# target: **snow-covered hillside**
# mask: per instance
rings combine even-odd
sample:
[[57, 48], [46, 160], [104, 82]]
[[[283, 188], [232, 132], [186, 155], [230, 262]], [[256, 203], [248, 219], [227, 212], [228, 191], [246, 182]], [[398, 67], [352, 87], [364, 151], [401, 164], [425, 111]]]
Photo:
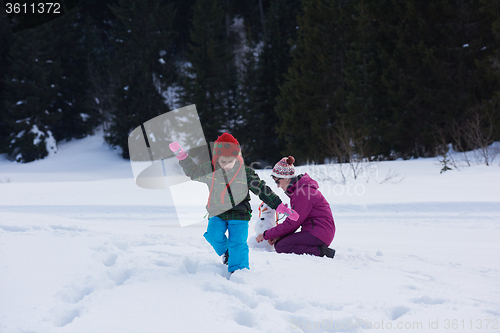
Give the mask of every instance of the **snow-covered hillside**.
[[[331, 204], [337, 228], [332, 246], [338, 252], [333, 260], [309, 256], [286, 255], [255, 249], [250, 250], [250, 271], [236, 271], [228, 280], [227, 268], [202, 236], [206, 222], [182, 228], [177, 224], [168, 191], [146, 190], [135, 185], [130, 164], [103, 143], [102, 135], [61, 144], [57, 154], [41, 161], [21, 165], [0, 158], [0, 333], [37, 332], [134, 332], [387, 332], [500, 332], [500, 166], [473, 166], [440, 174], [441, 167], [436, 159], [384, 162], [368, 166], [371, 171], [339, 184], [339, 169], [332, 166], [301, 166], [298, 171], [308, 173], [320, 182], [320, 188]], [[282, 198], [287, 199], [269, 178], [269, 169], [258, 172]], [[253, 196], [252, 205], [256, 212], [260, 201]]]

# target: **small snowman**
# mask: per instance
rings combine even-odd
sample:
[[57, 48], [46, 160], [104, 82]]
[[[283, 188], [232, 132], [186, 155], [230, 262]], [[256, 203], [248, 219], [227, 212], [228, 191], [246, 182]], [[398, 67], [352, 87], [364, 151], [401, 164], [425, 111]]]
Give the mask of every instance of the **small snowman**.
[[255, 223], [255, 235], [251, 235], [248, 240], [249, 247], [255, 248], [259, 248], [264, 249], [268, 251], [274, 251], [274, 246], [265, 241], [258, 243], [255, 239], [257, 236], [265, 231], [274, 227], [277, 225], [278, 217], [278, 213], [263, 202], [259, 205], [259, 217]]

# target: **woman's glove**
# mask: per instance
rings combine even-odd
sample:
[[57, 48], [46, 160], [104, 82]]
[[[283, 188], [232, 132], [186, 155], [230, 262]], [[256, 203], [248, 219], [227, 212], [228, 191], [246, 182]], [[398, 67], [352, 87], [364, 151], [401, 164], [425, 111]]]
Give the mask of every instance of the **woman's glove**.
[[176, 156], [178, 160], [184, 160], [188, 155], [182, 148], [179, 144], [178, 142], [173, 142], [169, 144], [169, 147], [172, 152], [173, 151]]
[[289, 208], [288, 208], [287, 204], [285, 204], [281, 203], [276, 209], [276, 212], [283, 214], [289, 218], [290, 220], [295, 221], [299, 219], [299, 214], [293, 210]]

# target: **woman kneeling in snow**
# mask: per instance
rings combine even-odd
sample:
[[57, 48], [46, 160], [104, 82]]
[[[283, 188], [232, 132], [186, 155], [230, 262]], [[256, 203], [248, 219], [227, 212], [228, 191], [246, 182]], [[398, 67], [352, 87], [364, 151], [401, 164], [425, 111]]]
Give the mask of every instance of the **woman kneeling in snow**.
[[[274, 244], [276, 252], [281, 253], [310, 254], [317, 256], [325, 256], [333, 258], [335, 254], [335, 250], [328, 247], [334, 238], [335, 230], [335, 225], [331, 209], [329, 204], [318, 189], [318, 183], [310, 177], [307, 173], [296, 176], [293, 164], [296, 160], [291, 156], [282, 159], [274, 166], [272, 176], [276, 183], [290, 198], [291, 204], [291, 208], [299, 215], [298, 219], [294, 221], [288, 218], [282, 223], [258, 235], [256, 239], [258, 243], [268, 239], [269, 244]], [[302, 227], [300, 232], [294, 233], [300, 227]]]

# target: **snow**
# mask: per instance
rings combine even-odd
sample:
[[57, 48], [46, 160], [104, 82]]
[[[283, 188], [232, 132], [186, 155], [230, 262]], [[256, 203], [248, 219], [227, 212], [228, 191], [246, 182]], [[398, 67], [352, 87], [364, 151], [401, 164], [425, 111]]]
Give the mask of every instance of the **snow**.
[[41, 137], [44, 137], [45, 135], [45, 133], [39, 130], [37, 126], [38, 125], [33, 125], [32, 130], [31, 128], [30, 132], [35, 134], [36, 136], [33, 141], [33, 145], [35, 146], [39, 144], [41, 141]]
[[84, 113], [80, 113], [80, 117], [84, 123], [85, 122], [91, 117], [88, 114]]
[[[45, 133], [39, 129], [37, 125], [33, 125], [30, 131], [31, 133], [35, 134], [35, 138], [33, 140], [33, 145], [39, 145], [43, 141], [45, 142], [47, 153], [51, 156], [58, 153], [57, 145], [56, 141], [51, 131], [48, 131]], [[16, 160], [22, 159], [22, 154], [17, 154]], [[25, 133], [22, 131], [15, 137], [19, 138]]]
[[[45, 159], [25, 164], [12, 162], [0, 155], [0, 332], [121, 332], [387, 332], [459, 332], [498, 331], [500, 312], [500, 169], [497, 162], [491, 166], [476, 165], [439, 174], [442, 165], [435, 159], [383, 162], [369, 166], [371, 171], [356, 179], [349, 177], [343, 183], [337, 166], [300, 166], [297, 171], [310, 173], [319, 183], [334, 212], [337, 232], [331, 247], [337, 249], [334, 260], [318, 257], [279, 254], [251, 247], [250, 252], [250, 270], [237, 271], [229, 278], [226, 268], [203, 237], [206, 222], [182, 228], [178, 225], [168, 192], [136, 187], [130, 164], [104, 143], [101, 131], [96, 136], [60, 143], [58, 153]], [[282, 198], [287, 199], [269, 178], [270, 170], [259, 170], [259, 174]], [[252, 195], [252, 207], [257, 218], [260, 200]], [[383, 183], [389, 170], [399, 176]], [[253, 219], [250, 224], [250, 235], [255, 224]]]

